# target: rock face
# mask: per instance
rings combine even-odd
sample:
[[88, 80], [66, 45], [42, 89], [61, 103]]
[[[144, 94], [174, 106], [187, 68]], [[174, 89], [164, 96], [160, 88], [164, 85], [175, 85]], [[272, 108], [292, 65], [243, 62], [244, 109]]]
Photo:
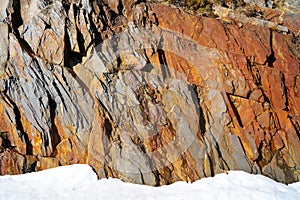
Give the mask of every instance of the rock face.
[[0, 174], [15, 174], [36, 171], [58, 166], [79, 163], [89, 163], [100, 177], [118, 177], [125, 181], [151, 185], [162, 185], [181, 180], [192, 181], [228, 170], [241, 170], [251, 173], [260, 173], [281, 182], [290, 183], [300, 180], [300, 57], [299, 20], [285, 21], [290, 16], [268, 8], [261, 8], [266, 19], [288, 28], [289, 32], [284, 34], [267, 26], [248, 23], [246, 19], [241, 22], [189, 15], [179, 9], [160, 4], [142, 3], [136, 0], [94, 1], [85, 0], [61, 1], [56, 0], [50, 1], [39, 0], [19, 1], [7, 0], [0, 12], [0, 93]]

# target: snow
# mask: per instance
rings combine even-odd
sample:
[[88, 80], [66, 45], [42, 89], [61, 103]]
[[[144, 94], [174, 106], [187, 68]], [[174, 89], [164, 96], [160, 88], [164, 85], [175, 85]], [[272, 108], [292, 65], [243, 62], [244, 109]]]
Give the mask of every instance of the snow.
[[69, 199], [73, 200], [80, 199], [103, 199], [107, 200], [112, 199], [145, 199], [149, 200], [156, 199], [166, 199], [170, 200], [177, 199], [214, 199], [219, 200], [236, 199], [258, 199], [268, 200], [285, 199], [293, 200], [300, 199], [300, 182], [288, 185], [281, 184], [261, 175], [253, 175], [239, 171], [229, 171], [228, 174], [219, 174], [212, 178], [204, 178], [193, 183], [179, 182], [167, 186], [155, 187], [125, 183], [117, 179], [105, 179], [97, 180], [97, 175], [93, 172], [92, 168], [87, 165], [71, 165], [28, 174], [11, 176], [4, 176], [0, 177], [0, 200], [9, 199], [9, 200], [20, 199], [28, 200], [35, 199]]

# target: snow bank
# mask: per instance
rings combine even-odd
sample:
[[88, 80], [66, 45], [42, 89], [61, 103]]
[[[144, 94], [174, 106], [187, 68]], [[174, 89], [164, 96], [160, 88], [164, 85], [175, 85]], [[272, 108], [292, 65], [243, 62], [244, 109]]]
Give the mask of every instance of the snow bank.
[[70, 199], [74, 200], [79, 199], [133, 199], [186, 199], [218, 199], [222, 200], [231, 199], [257, 199], [262, 200], [274, 199], [295, 200], [300, 198], [300, 182], [292, 184], [288, 186], [274, 181], [266, 177], [259, 175], [253, 175], [238, 171], [230, 171], [228, 175], [224, 174], [219, 174], [212, 178], [208, 178], [202, 179], [192, 184], [183, 182], [178, 182], [168, 186], [154, 187], [125, 183], [117, 179], [105, 179], [97, 180], [97, 176], [88, 165], [72, 165], [70, 166], [60, 167], [35, 173], [21, 175], [0, 177], [0, 199], [10, 199], [8, 200], [21, 199], [27, 200], [36, 199]]

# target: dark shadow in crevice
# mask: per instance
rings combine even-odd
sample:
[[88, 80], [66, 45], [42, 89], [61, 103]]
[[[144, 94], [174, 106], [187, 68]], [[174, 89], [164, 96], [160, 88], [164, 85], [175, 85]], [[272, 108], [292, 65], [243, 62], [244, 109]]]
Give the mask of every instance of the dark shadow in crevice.
[[0, 149], [1, 147], [6, 148], [12, 148], [11, 142], [8, 137], [8, 132], [6, 132], [0, 131], [0, 137], [2, 141], [1, 145], [0, 143]]
[[273, 67], [273, 65], [276, 60], [274, 51], [273, 46], [273, 33], [271, 29], [270, 32], [270, 40], [269, 38], [270, 43], [270, 47], [271, 53], [267, 58], [264, 64], [264, 65], [267, 64], [268, 64], [268, 67]]
[[105, 131], [104, 132], [106, 136], [110, 139], [112, 138], [112, 135], [113, 127], [110, 121], [108, 120], [110, 119], [105, 118], [104, 123], [104, 129]]
[[14, 102], [9, 102], [12, 103], [15, 116], [15, 118], [16, 126], [19, 138], [21, 138], [24, 143], [25, 141], [26, 147], [26, 155], [32, 155], [33, 151], [33, 147], [31, 143], [27, 134], [25, 133], [22, 122], [21, 121], [21, 115], [19, 110], [17, 106]]
[[34, 163], [29, 163], [28, 164], [27, 159], [25, 155], [25, 161], [23, 166], [22, 173], [25, 173], [23, 174], [28, 173], [35, 172], [37, 167], [37, 161], [32, 162]]
[[171, 76], [170, 71], [167, 64], [167, 60], [165, 56], [165, 52], [160, 48], [158, 48], [158, 55], [159, 61], [161, 65], [161, 69], [163, 78], [163, 80], [165, 80], [169, 77]]
[[228, 100], [230, 104], [231, 105], [227, 105], [231, 107], [233, 111], [235, 116], [231, 116], [233, 117], [231, 118], [236, 117], [236, 119], [240, 127], [243, 128], [243, 126], [241, 118], [237, 109], [234, 105], [230, 97], [231, 96], [226, 93], [227, 94], [224, 94], [228, 96]]
[[50, 114], [50, 118], [51, 124], [50, 132], [53, 152], [52, 154], [54, 155], [56, 153], [54, 153], [58, 144], [61, 142], [61, 138], [58, 132], [58, 130], [56, 126], [55, 121], [56, 112], [57, 104], [51, 97], [49, 93], [48, 94]]
[[20, 0], [14, 0], [13, 3], [13, 8], [14, 10], [12, 14], [11, 13], [11, 18], [10, 31], [12, 31], [16, 37], [19, 43], [22, 48], [23, 49], [27, 52], [29, 56], [33, 57], [35, 54], [31, 47], [27, 42], [27, 41], [22, 38], [21, 37], [18, 28], [23, 25], [23, 18], [22, 20], [21, 15], [20, 8], [21, 10]]
[[21, 11], [20, 13], [21, 7], [20, 0], [14, 0], [13, 3], [13, 13], [11, 15], [11, 22], [13, 27], [17, 30], [23, 23], [23, 19], [21, 17]]
[[197, 86], [195, 85], [188, 85], [188, 88], [191, 94], [193, 101], [196, 106], [196, 111], [198, 115], [199, 119], [199, 126], [201, 135], [204, 135], [206, 131], [206, 122], [203, 110], [200, 105], [200, 98], [197, 90]]
[[[72, 68], [78, 64], [83, 62], [82, 61], [83, 55], [81, 53], [75, 52], [71, 50], [71, 44], [69, 38], [70, 38], [68, 34], [67, 27], [67, 25], [66, 25], [65, 26], [65, 36], [64, 41], [65, 45], [64, 56], [64, 66], [68, 68]], [[79, 48], [83, 48], [80, 45], [78, 41]], [[82, 49], [79, 50], [82, 52]], [[66, 24], [67, 24], [67, 22], [66, 20]], [[79, 32], [77, 33], [79, 34]], [[81, 36], [77, 36], [79, 37]]]

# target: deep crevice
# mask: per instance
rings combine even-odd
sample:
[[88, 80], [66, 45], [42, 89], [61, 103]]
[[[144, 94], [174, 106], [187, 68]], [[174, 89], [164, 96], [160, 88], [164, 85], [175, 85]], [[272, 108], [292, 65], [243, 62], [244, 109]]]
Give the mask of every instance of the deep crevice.
[[13, 109], [15, 114], [16, 126], [17, 130], [19, 130], [20, 131], [19, 136], [23, 140], [25, 141], [26, 147], [26, 155], [32, 155], [33, 149], [33, 147], [30, 141], [29, 142], [29, 138], [28, 136], [24, 131], [24, 130], [21, 120], [21, 115], [19, 110], [17, 106], [15, 105], [14, 104], [14, 109]]
[[119, 3], [117, 8], [119, 12], [119, 14], [121, 14], [124, 8], [123, 4], [121, 0], [119, 0]]
[[61, 138], [58, 132], [58, 130], [55, 123], [56, 110], [57, 106], [56, 102], [52, 99], [49, 93], [47, 93], [48, 99], [49, 99], [50, 119], [51, 123], [50, 134], [52, 138], [51, 139], [52, 143], [52, 147], [53, 151], [52, 154], [57, 151], [55, 151], [57, 146], [61, 141]]
[[214, 168], [214, 164], [213, 160], [209, 154], [207, 154], [207, 158], [209, 162], [210, 166], [210, 170], [211, 176], [212, 178], [215, 174]]
[[22, 38], [21, 37], [19, 32], [18, 29], [13, 26], [12, 28], [13, 32], [17, 39], [22, 49], [25, 50], [30, 57], [34, 57], [35, 55], [35, 54], [31, 47], [27, 42], [27, 41]]
[[[83, 55], [77, 52], [72, 51], [71, 48], [70, 38], [68, 33], [67, 22], [68, 19], [66, 19], [65, 24], [65, 32], [64, 41], [65, 45], [64, 54], [64, 66], [68, 68], [72, 68], [78, 64], [83, 62], [82, 61]], [[81, 52], [82, 52], [81, 45], [78, 43]], [[79, 35], [79, 31], [77, 27], [77, 32]]]
[[15, 102], [14, 102], [5, 94], [3, 94], [9, 102], [13, 107], [14, 115], [15, 113], [15, 118], [17, 133], [20, 139], [24, 142], [25, 142], [26, 148], [26, 155], [32, 155], [33, 151], [33, 147], [30, 141], [29, 142], [29, 138], [27, 134], [28, 133], [25, 133], [23, 125], [21, 121], [21, 114]]
[[14, 0], [13, 3], [13, 12], [11, 15], [11, 23], [9, 24], [12, 31], [16, 37], [19, 43], [22, 48], [23, 49], [27, 52], [29, 56], [34, 57], [35, 54], [30, 45], [22, 38], [21, 37], [18, 28], [23, 25], [23, 20], [21, 17], [21, 11], [20, 13], [21, 7], [20, 0]]
[[35, 172], [37, 167], [37, 161], [32, 162], [34, 163], [30, 163], [26, 162], [29, 160], [26, 158], [26, 156], [23, 157], [25, 158], [22, 170], [22, 173], [25, 173], [23, 174], [28, 173]]
[[167, 61], [164, 50], [163, 49], [162, 44], [164, 39], [162, 37], [161, 40], [158, 45], [157, 50], [159, 60], [161, 67], [163, 77], [163, 81], [164, 80], [169, 77], [171, 76], [169, 68], [168, 69]]
[[273, 67], [273, 65], [276, 60], [274, 51], [273, 46], [273, 32], [274, 31], [270, 30], [270, 40], [269, 38], [270, 42], [270, 47], [271, 53], [267, 58], [264, 64], [264, 65], [268, 64], [268, 67]]
[[[195, 85], [193, 85], [191, 91], [191, 93], [195, 93], [195, 98], [192, 94], [192, 99], [193, 99], [195, 106], [196, 104], [198, 108], [197, 112], [198, 111], [199, 122], [199, 126], [201, 135], [204, 135], [206, 132], [206, 121], [205, 119], [203, 110], [200, 104], [200, 99], [197, 89], [199, 88]], [[190, 86], [189, 84], [189, 88], [190, 90]]]
[[219, 158], [223, 161], [223, 165], [224, 163], [227, 169], [223, 169], [223, 170], [227, 170], [230, 169], [228, 164], [227, 163], [223, 158], [221, 150], [219, 145], [216, 141], [215, 145]]
[[[230, 108], [231, 107], [233, 111], [237, 121], [240, 127], [243, 128], [243, 126], [242, 121], [237, 109], [234, 105], [231, 99], [230, 100], [230, 96], [228, 96], [228, 95], [226, 92], [225, 96], [226, 94], [228, 97], [228, 100], [230, 104]], [[234, 117], [233, 115], [232, 117]]]
[[171, 76], [170, 71], [168, 68], [167, 61], [166, 62], [165, 52], [161, 49], [156, 50], [158, 51], [158, 56], [161, 67], [163, 78], [164, 80], [169, 77]]
[[113, 129], [112, 125], [109, 120], [110, 119], [105, 118], [104, 123], [104, 129], [105, 131], [104, 132], [106, 136], [110, 139], [112, 138], [112, 133]]
[[99, 45], [102, 41], [101, 34], [97, 29], [92, 19], [92, 16], [90, 15], [88, 15], [88, 18], [90, 23], [89, 23], [91, 27], [90, 29], [92, 34], [94, 46], [95, 46]]
[[23, 23], [23, 19], [21, 18], [21, 14], [20, 9], [21, 11], [21, 6], [20, 1], [22, 0], [14, 0], [13, 3], [13, 13], [11, 15], [11, 22], [13, 27], [17, 30]]
[[289, 101], [288, 94], [288, 90], [285, 83], [285, 76], [282, 72], [281, 75], [281, 80], [283, 85], [283, 89], [285, 97], [285, 104], [286, 108], [283, 109], [286, 111], [290, 110], [289, 109]]
[[256, 163], [262, 173], [262, 167], [264, 167], [259, 164], [261, 163], [263, 159], [262, 155], [262, 151], [263, 143], [261, 142], [258, 147], [257, 150], [258, 148], [258, 157], [252, 162], [256, 162]]

